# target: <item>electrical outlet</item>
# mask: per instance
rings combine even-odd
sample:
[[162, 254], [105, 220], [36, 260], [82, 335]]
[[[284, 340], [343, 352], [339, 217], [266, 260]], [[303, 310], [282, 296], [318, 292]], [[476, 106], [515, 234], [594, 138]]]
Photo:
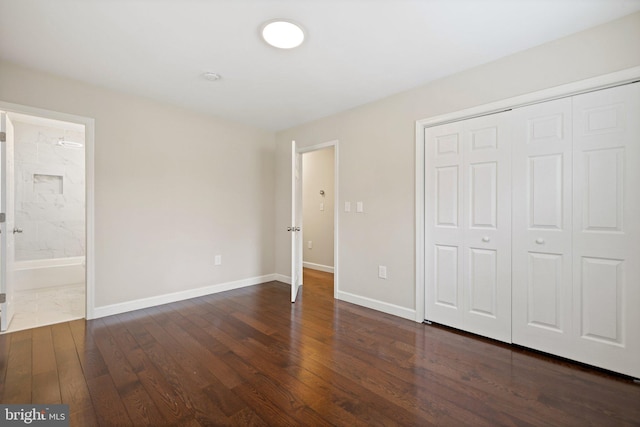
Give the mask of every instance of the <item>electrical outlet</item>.
[[378, 274], [379, 278], [384, 279], [388, 278], [387, 277], [387, 270], [386, 266], [379, 266], [378, 269]]
[[221, 265], [222, 261], [222, 259], [221, 255], [216, 255], [214, 261], [214, 265], [219, 266], [217, 265]]

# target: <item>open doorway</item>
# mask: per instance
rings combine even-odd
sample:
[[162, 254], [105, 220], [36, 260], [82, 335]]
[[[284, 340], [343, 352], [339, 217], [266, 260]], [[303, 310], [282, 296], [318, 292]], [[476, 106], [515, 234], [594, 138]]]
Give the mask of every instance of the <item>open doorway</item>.
[[11, 235], [11, 242], [3, 251], [9, 261], [5, 267], [5, 288], [10, 289], [6, 296], [11, 308], [11, 315], [1, 329], [11, 332], [87, 317], [87, 276], [86, 272], [87, 234], [86, 129], [86, 125], [51, 118], [5, 110], [7, 119], [12, 125], [11, 158], [2, 159], [13, 164], [5, 170], [13, 175], [8, 179], [11, 190], [4, 192], [13, 199], [6, 207], [11, 210], [6, 216], [12, 218], [12, 226], [4, 231]]
[[303, 165], [303, 193], [302, 197], [303, 203], [303, 267], [334, 274], [334, 211], [335, 207], [334, 180], [334, 147], [328, 147], [319, 150], [304, 153], [302, 157]]
[[302, 148], [297, 151], [301, 156], [301, 202], [298, 207], [302, 213], [302, 240], [301, 249], [304, 283], [312, 287], [314, 283], [323, 283], [323, 286], [331, 286], [334, 298], [338, 288], [338, 246], [337, 242], [338, 230], [337, 204], [338, 176], [337, 170], [338, 160], [338, 141], [332, 141], [327, 143]]

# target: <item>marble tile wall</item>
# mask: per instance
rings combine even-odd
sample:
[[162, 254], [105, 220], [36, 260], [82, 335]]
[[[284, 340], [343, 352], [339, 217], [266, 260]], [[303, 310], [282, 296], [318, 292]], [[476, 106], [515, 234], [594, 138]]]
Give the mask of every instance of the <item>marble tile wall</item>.
[[[23, 229], [23, 234], [15, 234], [16, 261], [85, 256], [85, 212], [84, 133], [75, 131], [18, 122], [14, 122], [15, 138], [16, 227]], [[70, 148], [57, 145], [60, 138], [70, 141], [83, 143], [83, 148]]]

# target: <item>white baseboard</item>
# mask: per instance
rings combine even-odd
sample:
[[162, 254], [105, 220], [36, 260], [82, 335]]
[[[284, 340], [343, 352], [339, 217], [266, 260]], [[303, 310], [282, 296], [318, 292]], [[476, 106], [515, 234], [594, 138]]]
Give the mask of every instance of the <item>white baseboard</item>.
[[292, 277], [284, 275], [275, 273], [277, 274], [273, 275], [276, 277], [272, 280], [274, 280], [285, 283], [290, 285], [291, 283], [291, 278]]
[[337, 291], [336, 299], [348, 302], [368, 308], [403, 318], [410, 320], [415, 321], [416, 314], [415, 310], [376, 300], [342, 291]]
[[236, 281], [207, 286], [199, 288], [162, 295], [130, 301], [94, 308], [92, 318], [98, 318], [107, 316], [160, 305], [198, 297], [260, 284], [276, 280], [279, 280], [276, 274], [270, 274], [268, 275], [260, 276]]
[[[290, 285], [291, 281], [290, 276], [279, 274], [270, 274], [261, 276], [230, 282], [162, 295], [130, 301], [99, 307], [95, 307], [92, 317], [86, 317], [93, 319], [151, 307], [231, 290], [260, 284], [276, 280]], [[338, 291], [336, 295], [337, 299], [403, 318], [415, 321], [416, 311], [414, 310], [342, 291]]]
[[308, 262], [303, 262], [303, 267], [324, 272], [330, 273], [334, 273], [334, 267], [319, 264]]

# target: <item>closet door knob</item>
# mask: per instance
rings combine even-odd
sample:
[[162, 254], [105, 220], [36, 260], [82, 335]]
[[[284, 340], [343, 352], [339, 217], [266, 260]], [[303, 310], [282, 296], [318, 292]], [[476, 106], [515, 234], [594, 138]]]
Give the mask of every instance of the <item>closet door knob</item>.
[[482, 239], [483, 242], [489, 242], [490, 240], [491, 239], [487, 236], [484, 236]]
[[544, 244], [545, 242], [545, 240], [541, 238], [538, 238], [534, 241], [538, 244]]

